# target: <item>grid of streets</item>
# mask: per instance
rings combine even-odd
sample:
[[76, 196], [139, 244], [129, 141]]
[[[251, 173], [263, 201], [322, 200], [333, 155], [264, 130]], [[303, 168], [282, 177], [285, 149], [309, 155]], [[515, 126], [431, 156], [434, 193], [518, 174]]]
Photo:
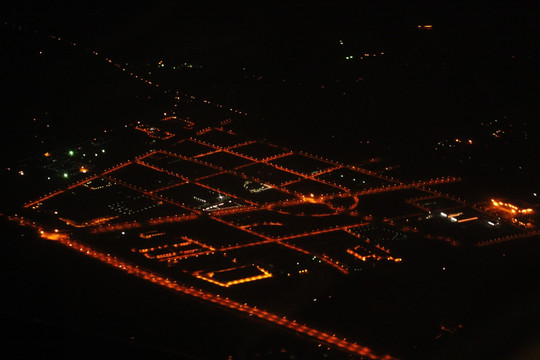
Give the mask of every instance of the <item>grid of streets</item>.
[[[404, 183], [376, 172], [263, 142], [246, 139], [223, 127], [201, 130], [190, 138], [160, 143], [161, 148], [150, 151], [68, 187], [26, 204], [31, 219], [20, 216], [13, 219], [38, 229], [43, 237], [58, 241], [143, 278], [180, 292], [237, 310], [277, 324], [349, 353], [375, 359], [392, 359], [391, 355], [381, 355], [366, 347], [298, 322], [249, 305], [236, 295], [234, 301], [225, 290], [263, 282], [267, 288], [277, 290], [282, 278], [308, 278], [312, 274], [332, 272], [346, 276], [368, 262], [400, 263], [403, 257], [392, 250], [392, 241], [406, 237], [408, 231], [415, 231], [429, 219], [451, 223], [437, 215], [444, 211], [471, 214], [461, 220], [480, 224], [479, 219], [490, 219], [491, 214], [432, 188], [438, 185], [460, 180], [451, 177]], [[486, 232], [482, 224], [483, 231], [477, 244], [531, 234], [511, 225]], [[54, 229], [34, 220], [45, 215], [56, 218]], [[440, 236], [452, 243], [451, 236]], [[410, 225], [409, 220], [417, 222], [418, 227]]]

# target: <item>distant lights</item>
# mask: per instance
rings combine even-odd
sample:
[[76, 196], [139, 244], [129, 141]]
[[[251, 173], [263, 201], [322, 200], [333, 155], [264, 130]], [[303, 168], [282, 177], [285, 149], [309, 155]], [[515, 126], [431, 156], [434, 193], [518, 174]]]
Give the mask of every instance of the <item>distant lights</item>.
[[70, 156], [74, 156], [74, 151], [73, 150], [69, 150], [68, 155]]

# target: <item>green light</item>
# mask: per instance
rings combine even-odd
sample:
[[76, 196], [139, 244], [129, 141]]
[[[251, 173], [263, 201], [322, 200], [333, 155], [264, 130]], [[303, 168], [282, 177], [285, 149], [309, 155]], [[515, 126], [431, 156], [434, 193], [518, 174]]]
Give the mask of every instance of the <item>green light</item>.
[[68, 173], [63, 173], [63, 177], [66, 178], [68, 178], [69, 174], [68, 176]]
[[68, 152], [69, 156], [73, 156], [74, 155], [74, 151], [72, 150], [71, 150]]

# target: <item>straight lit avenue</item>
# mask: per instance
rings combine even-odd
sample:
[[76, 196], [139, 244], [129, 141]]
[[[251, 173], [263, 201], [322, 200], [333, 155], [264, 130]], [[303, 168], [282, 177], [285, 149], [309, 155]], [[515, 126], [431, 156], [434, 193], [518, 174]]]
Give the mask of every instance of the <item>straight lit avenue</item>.
[[136, 265], [131, 264], [108, 254], [104, 253], [71, 239], [68, 235], [57, 232], [46, 232], [35, 225], [22, 219], [10, 216], [10, 220], [17, 221], [22, 225], [30, 226], [38, 229], [43, 238], [56, 241], [81, 252], [82, 253], [116, 267], [141, 278], [182, 293], [191, 296], [242, 312], [250, 316], [255, 316], [259, 318], [284, 327], [313, 338], [318, 341], [350, 353], [363, 356], [370, 359], [391, 360], [396, 358], [389, 355], [379, 355], [374, 353], [372, 349], [357, 344], [338, 337], [334, 334], [331, 334], [287, 319], [263, 310], [222, 297], [218, 294], [213, 294], [209, 292], [179, 284], [150, 271], [140, 268]]

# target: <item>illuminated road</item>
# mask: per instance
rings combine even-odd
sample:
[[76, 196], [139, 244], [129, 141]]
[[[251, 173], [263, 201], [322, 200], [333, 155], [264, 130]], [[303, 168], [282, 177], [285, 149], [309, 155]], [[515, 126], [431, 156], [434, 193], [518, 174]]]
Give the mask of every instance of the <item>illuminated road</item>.
[[32, 201], [24, 205], [25, 209], [26, 208], [33, 206], [41, 202], [51, 198], [55, 196], [82, 185], [88, 182], [96, 179], [104, 175], [108, 174], [126, 166], [132, 163], [132, 161], [127, 161], [129, 162], [122, 163], [103, 172], [103, 173], [86, 178], [75, 183], [71, 185], [66, 188], [50, 193], [38, 199], [39, 200]]
[[[129, 221], [113, 224], [90, 222], [87, 226], [92, 233], [96, 233], [134, 229], [161, 224], [195, 220], [204, 214], [207, 218], [246, 233], [254, 237], [251, 243], [225, 247], [218, 249], [209, 246], [201, 241], [187, 251], [173, 256], [161, 253], [153, 258], [157, 261], [177, 261], [187, 258], [273, 243], [280, 245], [297, 252], [318, 258], [320, 262], [346, 275], [350, 272], [347, 267], [323, 254], [314, 253], [287, 241], [337, 231], [345, 231], [365, 241], [349, 229], [368, 224], [364, 222], [345, 226], [333, 226], [292, 235], [272, 237], [256, 232], [248, 225], [241, 226], [222, 218], [223, 215], [247, 213], [259, 210], [278, 212], [292, 216], [312, 217], [315, 225], [318, 217], [342, 214], [353, 216], [357, 213], [347, 213], [356, 208], [360, 196], [410, 189], [415, 189], [466, 204], [461, 200], [425, 187], [456, 181], [460, 179], [451, 177], [405, 183], [379, 173], [359, 167], [346, 165], [316, 156], [279, 147], [281, 153], [276, 155], [274, 151], [268, 151], [268, 157], [247, 156], [238, 152], [240, 147], [258, 143], [252, 139], [230, 146], [221, 146], [206, 142], [196, 137], [211, 131], [220, 131], [231, 135], [235, 134], [222, 128], [207, 128], [197, 132], [189, 141], [206, 146], [209, 151], [192, 157], [183, 156], [167, 150], [152, 151], [71, 185], [64, 189], [46, 195], [25, 205], [26, 208], [35, 206], [48, 199], [98, 178], [108, 179], [124, 187], [134, 190], [155, 201], [171, 204], [183, 210], [180, 215], [146, 219], [142, 221]], [[139, 277], [184, 294], [208, 301], [281, 326], [295, 331], [312, 339], [350, 353], [372, 359], [394, 359], [388, 355], [377, 356], [369, 349], [322, 331], [289, 320], [284, 317], [221, 297], [217, 294], [179, 284], [171, 280], [75, 241], [61, 231], [46, 231], [36, 225], [22, 220], [23, 224], [37, 228], [43, 238], [54, 240]], [[241, 169], [254, 164], [264, 165], [293, 176], [282, 176], [289, 182], [279, 185], [262, 184], [274, 190], [295, 196], [294, 199], [273, 202], [260, 205], [239, 195], [214, 188], [201, 180], [221, 174], [231, 174], [248, 181], [262, 182]], [[190, 208], [178, 202], [158, 194], [163, 191], [180, 185], [188, 181], [196, 185], [239, 200], [247, 206], [205, 212]], [[137, 164], [178, 178], [178, 183], [151, 190], [135, 186], [140, 182], [118, 179], [114, 172], [131, 164]], [[384, 186], [355, 191], [350, 187], [321, 179], [321, 175], [330, 173], [340, 169], [346, 169], [384, 180]], [[162, 154], [205, 166], [214, 170], [213, 174], [191, 178], [158, 166], [159, 162], [145, 160], [155, 154]], [[220, 152], [227, 153], [250, 161], [246, 164], [230, 169], [205, 162], [203, 156]], [[273, 161], [292, 155], [299, 155], [325, 164], [314, 168], [322, 170], [310, 174], [302, 171], [303, 166], [291, 165], [292, 170], [279, 165], [291, 163], [287, 161]], [[293, 214], [280, 210], [286, 207], [306, 203], [325, 204], [333, 210], [323, 214], [303, 215]], [[285, 187], [302, 181], [318, 183], [330, 187], [330, 195], [316, 197], [291, 190], [298, 187]], [[154, 87], [159, 85], [141, 76], [131, 73], [122, 65], [102, 55], [97, 51], [91, 51], [92, 56], [98, 57], [134, 78]], [[491, 240], [477, 245], [483, 246], [516, 238], [539, 235], [535, 232], [515, 235]], [[356, 248], [347, 250], [350, 254], [364, 261], [369, 257], [382, 257], [373, 253], [367, 254], [355, 252]], [[339, 207], [332, 205], [331, 200], [341, 198], [352, 198], [353, 204]], [[381, 251], [386, 259], [398, 261], [392, 257], [389, 250], [373, 243], [375, 253]], [[155, 135], [143, 126], [138, 126], [139, 130], [145, 131], [149, 137]], [[205, 98], [203, 102], [222, 109], [223, 105], [214, 104]], [[50, 35], [53, 41], [66, 41], [59, 37]], [[230, 107], [231, 112], [246, 114]], [[351, 204], [346, 200], [336, 202], [340, 204]], [[21, 218], [13, 218], [14, 221], [20, 222]], [[71, 46], [78, 47], [76, 43], [71, 42]], [[189, 123], [192, 129], [196, 123]], [[335, 177], [331, 174], [328, 179]]]
[[[311, 252], [286, 242], [293, 239], [341, 230], [348, 231], [352, 227], [364, 225], [364, 223], [344, 226], [336, 226], [292, 235], [277, 237], [270, 237], [252, 230], [246, 226], [239, 226], [220, 217], [224, 215], [242, 213], [264, 209], [275, 212], [274, 206], [282, 207], [302, 204], [308, 202], [327, 204], [334, 198], [348, 196], [354, 199], [353, 205], [346, 209], [336, 209], [332, 207], [336, 214], [353, 209], [358, 203], [358, 197], [369, 194], [413, 188], [423, 188], [424, 186], [444, 183], [460, 180], [457, 178], [450, 177], [406, 184], [394, 181], [391, 185], [354, 192], [342, 186], [338, 187], [343, 193], [326, 196], [324, 200], [317, 198], [306, 197], [300, 194], [294, 199], [259, 205], [249, 200], [240, 198], [234, 194], [227, 193], [196, 181], [192, 181], [193, 183], [210, 190], [244, 201], [248, 205], [230, 209], [214, 210], [209, 218], [252, 235], [261, 240], [245, 244], [225, 247], [220, 249], [205, 249], [186, 254], [173, 254], [169, 257], [162, 257], [158, 261], [176, 262], [183, 259], [212, 254], [217, 251], [223, 252], [271, 243], [276, 243], [302, 253], [313, 256], [342, 273], [348, 274], [348, 269], [341, 264], [323, 255]], [[134, 221], [114, 224], [103, 224], [98, 227], [94, 227], [91, 231], [95, 233], [139, 228], [145, 225], [154, 225], [192, 220], [198, 217], [202, 212], [185, 206], [173, 200], [156, 195], [156, 190], [147, 190], [134, 186], [116, 178], [111, 173], [130, 164], [136, 163], [157, 171], [176, 177], [184, 182], [189, 180], [177, 174], [150, 164], [143, 160], [156, 154], [161, 154], [175, 157], [187, 161], [193, 161], [200, 164], [204, 164], [168, 151], [155, 150], [142, 155], [129, 162], [124, 163], [108, 170], [103, 173], [84, 180], [70, 186], [69, 189], [79, 186], [90, 180], [101, 176], [118, 184], [139, 192], [156, 201], [164, 201], [188, 211], [189, 215], [180, 215], [148, 220], [142, 223]], [[304, 179], [311, 179], [327, 185], [333, 185], [313, 177], [324, 173], [345, 167], [331, 161], [308, 155], [302, 154], [307, 157], [333, 165], [328, 169], [310, 176], [282, 168], [278, 168]], [[263, 163], [292, 154], [290, 151], [262, 160], [257, 160], [229, 150], [254, 141], [250, 141], [229, 148], [224, 151], [240, 156], [255, 162]], [[66, 190], [64, 190], [53, 193], [26, 205], [27, 207], [59, 194]], [[269, 185], [273, 189], [290, 193], [281, 187]], [[255, 180], [244, 175], [240, 173], [241, 178]], [[334, 214], [317, 214], [317, 216], [331, 216]], [[164, 188], [176, 187], [180, 184], [174, 184]], [[209, 165], [219, 171], [220, 167]]]
[[178, 292], [238, 311], [243, 314], [256, 317], [260, 319], [294, 331], [316, 341], [354, 355], [358, 355], [374, 360], [397, 360], [397, 358], [387, 355], [375, 354], [372, 349], [349, 341], [330, 333], [313, 328], [307, 325], [298, 323], [294, 320], [289, 320], [284, 316], [280, 316], [264, 310], [226, 298], [203, 290], [181, 284], [150, 271], [139, 267], [109, 254], [105, 253], [72, 239], [66, 234], [55, 231], [49, 232], [22, 218], [16, 217], [10, 217], [9, 219], [25, 226], [29, 226], [39, 231], [42, 238], [56, 241], [82, 253], [143, 279]]
[[508, 241], [517, 239], [521, 239], [540, 235], [540, 230], [535, 230], [537, 231], [531, 231], [519, 234], [511, 235], [497, 238], [480, 242], [475, 245], [480, 247], [491, 245]]

